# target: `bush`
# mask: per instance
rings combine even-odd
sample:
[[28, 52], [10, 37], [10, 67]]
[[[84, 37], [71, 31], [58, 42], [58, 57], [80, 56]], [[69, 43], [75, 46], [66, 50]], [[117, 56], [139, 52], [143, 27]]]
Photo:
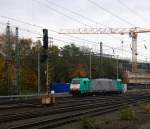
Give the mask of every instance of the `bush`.
[[82, 118], [81, 121], [81, 125], [80, 129], [95, 129], [94, 125], [95, 121], [94, 119], [86, 118]]
[[120, 111], [120, 116], [121, 120], [131, 120], [135, 118], [135, 113], [132, 106], [124, 106]]
[[139, 103], [139, 106], [140, 110], [141, 110], [146, 113], [150, 113], [150, 103]]

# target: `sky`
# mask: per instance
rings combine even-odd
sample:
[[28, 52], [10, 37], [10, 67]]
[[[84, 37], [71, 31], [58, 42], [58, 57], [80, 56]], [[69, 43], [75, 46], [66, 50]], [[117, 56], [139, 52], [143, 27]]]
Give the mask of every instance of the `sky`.
[[[73, 28], [87, 27], [106, 28], [110, 27], [117, 28], [123, 28], [140, 27], [148, 29], [150, 28], [150, 16], [149, 18], [150, 10], [150, 0], [0, 0], [0, 22], [5, 24], [9, 21], [12, 27], [12, 31], [16, 31], [14, 27], [19, 27], [19, 37], [28, 37], [34, 40], [38, 39], [42, 34], [42, 28], [46, 28], [49, 29], [49, 36], [54, 38], [53, 44], [60, 47], [66, 44], [74, 43], [79, 46], [85, 46], [93, 49], [91, 50], [98, 53], [99, 49], [99, 42], [103, 42], [103, 52], [116, 56], [119, 55], [119, 58], [126, 58], [131, 59], [131, 39], [128, 34], [126, 35], [110, 35], [112, 34], [106, 35], [99, 34], [91, 35], [61, 35], [57, 33], [60, 29]], [[149, 53], [150, 45], [150, 33], [138, 34], [138, 60], [145, 61], [150, 61], [150, 51]], [[5, 32], [5, 25], [0, 24], [0, 32]], [[17, 21], [22, 21], [34, 25], [41, 26], [39, 27], [31, 26]], [[120, 42], [123, 41], [123, 44]]]

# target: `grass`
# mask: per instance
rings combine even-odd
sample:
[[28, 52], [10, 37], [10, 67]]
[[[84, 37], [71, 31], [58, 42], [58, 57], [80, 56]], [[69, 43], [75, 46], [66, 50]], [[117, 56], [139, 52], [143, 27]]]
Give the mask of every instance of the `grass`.
[[140, 111], [144, 112], [145, 113], [150, 113], [150, 103], [139, 103], [139, 107]]
[[95, 128], [94, 125], [95, 127], [94, 123], [95, 125], [95, 120], [87, 117], [85, 117], [81, 119], [80, 128], [81, 129], [95, 129]]
[[[139, 129], [140, 125], [143, 124], [143, 127], [145, 127], [144, 125], [147, 121], [149, 117], [148, 113], [150, 113], [150, 103], [145, 103], [141, 102], [143, 103], [139, 103], [139, 105], [135, 107], [134, 107], [131, 105], [126, 105], [126, 104], [119, 110], [119, 114], [115, 117], [115, 120], [108, 116], [108, 119], [107, 117], [105, 118], [103, 117], [99, 119], [97, 119], [85, 117], [81, 119], [80, 128], [78, 129]], [[143, 111], [142, 112], [142, 113], [139, 112]]]
[[135, 119], [135, 112], [132, 106], [130, 105], [131, 106], [126, 105], [124, 106], [120, 109], [120, 119], [123, 120], [131, 120]]

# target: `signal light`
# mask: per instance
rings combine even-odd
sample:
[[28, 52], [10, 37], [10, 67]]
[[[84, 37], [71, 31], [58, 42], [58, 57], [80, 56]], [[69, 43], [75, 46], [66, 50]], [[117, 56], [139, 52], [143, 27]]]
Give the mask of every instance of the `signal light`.
[[48, 30], [47, 29], [43, 29], [43, 48], [48, 49]]

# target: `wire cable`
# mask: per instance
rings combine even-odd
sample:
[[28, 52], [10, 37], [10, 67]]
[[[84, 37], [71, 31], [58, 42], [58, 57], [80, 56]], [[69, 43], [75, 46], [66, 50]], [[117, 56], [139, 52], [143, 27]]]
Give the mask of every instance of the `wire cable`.
[[[18, 22], [32, 26], [40, 28], [44, 28], [42, 27], [37, 25], [22, 21], [12, 18], [8, 18], [11, 20], [16, 20], [14, 21]], [[23, 29], [25, 28], [18, 27], [22, 29], [21, 30], [31, 33], [36, 34], [40, 36], [43, 36], [41, 34], [37, 33], [34, 32], [36, 31], [32, 31], [28, 29]], [[102, 45], [109, 48], [113, 50], [113, 49], [116, 50], [122, 51], [121, 47], [119, 50], [119, 48], [115, 48], [108, 45]], [[99, 43], [92, 41], [80, 38], [80, 40], [81, 40], [91, 43], [99, 44]], [[57, 38], [55, 38], [56, 40], [66, 42], [64, 43], [69, 43], [65, 41]], [[131, 53], [131, 51], [125, 50], [123, 50], [124, 52]], [[0, 22], [4, 25], [6, 25], [6, 23], [4, 23]], [[70, 36], [75, 38], [77, 37], [74, 36]], [[57, 31], [53, 31], [55, 30], [52, 31], [57, 33]], [[11, 26], [14, 27], [16, 26]], [[72, 40], [71, 38], [70, 40]]]
[[99, 3], [95, 2], [92, 0], [88, 0], [89, 2], [97, 7], [102, 10], [115, 17], [121, 21], [122, 21], [127, 24], [128, 24], [133, 27], [135, 27], [135, 25], [134, 25], [125, 19], [121, 17], [110, 11], [101, 6]]
[[[76, 12], [64, 7], [53, 2], [48, 0], [44, 0], [48, 2], [47, 3], [51, 5], [51, 4], [55, 5], [55, 6], [67, 11], [75, 15], [85, 19], [97, 25], [98, 24], [104, 26], [108, 28], [111, 28], [109, 26], [96, 21], [87, 17]], [[108, 36], [118, 40], [121, 41], [121, 39], [119, 39], [112, 35], [106, 35]], [[92, 27], [91, 25], [90, 27]], [[88, 26], [88, 25], [87, 24], [87, 26]]]
[[149, 20], [144, 17], [142, 16], [144, 15], [142, 15], [133, 9], [129, 7], [127, 7], [129, 6], [120, 0], [117, 0], [119, 4], [120, 4], [127, 9], [132, 13], [136, 15], [136, 16], [140, 18], [140, 20], [145, 21], [143, 22], [147, 21], [145, 22], [150, 23], [150, 20]]

